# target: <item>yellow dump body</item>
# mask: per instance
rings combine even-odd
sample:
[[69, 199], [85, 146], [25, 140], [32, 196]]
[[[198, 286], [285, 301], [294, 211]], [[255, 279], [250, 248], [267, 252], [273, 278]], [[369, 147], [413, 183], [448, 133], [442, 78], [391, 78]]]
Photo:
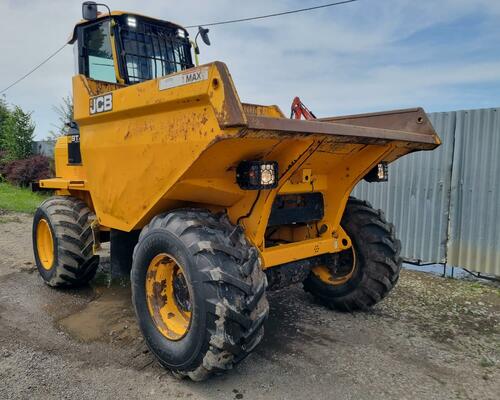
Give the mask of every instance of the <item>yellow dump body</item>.
[[[110, 228], [125, 231], [140, 229], [159, 213], [181, 207], [200, 207], [218, 211], [226, 210], [231, 221], [240, 224], [253, 244], [261, 251], [264, 268], [325, 253], [336, 252], [350, 247], [350, 240], [339, 224], [349, 195], [354, 186], [380, 161], [390, 162], [412, 151], [434, 149], [440, 141], [422, 109], [402, 110], [382, 113], [304, 121], [288, 120], [276, 106], [260, 106], [241, 103], [225, 64], [216, 62], [162, 78], [128, 86], [93, 81], [81, 75], [73, 77], [74, 117], [80, 128], [81, 165], [68, 165], [68, 137], [59, 138], [56, 148], [56, 178], [40, 181], [40, 187], [56, 189], [58, 193], [80, 197], [94, 210], [102, 229]], [[264, 239], [272, 204], [277, 194], [289, 194], [321, 191], [324, 199], [324, 216], [321, 233], [314, 227], [284, 227], [279, 234], [287, 237], [288, 244], [266, 248]], [[241, 190], [236, 181], [236, 166], [243, 160], [277, 161], [279, 166], [279, 183], [275, 190]]]

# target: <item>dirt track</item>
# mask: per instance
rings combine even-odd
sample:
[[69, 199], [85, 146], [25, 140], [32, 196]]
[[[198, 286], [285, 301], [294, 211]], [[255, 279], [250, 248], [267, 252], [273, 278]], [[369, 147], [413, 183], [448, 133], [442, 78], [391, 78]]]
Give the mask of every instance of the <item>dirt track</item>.
[[156, 363], [147, 351], [136, 326], [130, 303], [128, 288], [115, 284], [108, 288], [105, 275], [101, 275], [92, 286], [76, 291], [54, 290], [43, 284], [33, 266], [30, 217], [19, 214], [0, 214], [0, 399], [94, 399], [98, 398], [281, 399], [497, 399], [500, 392], [500, 290], [490, 285], [474, 282], [445, 279], [417, 272], [403, 271], [398, 287], [391, 296], [369, 313], [344, 314], [330, 311], [318, 305], [298, 287], [269, 294], [271, 313], [266, 328], [266, 337], [257, 350], [234, 371], [203, 383], [176, 380]]

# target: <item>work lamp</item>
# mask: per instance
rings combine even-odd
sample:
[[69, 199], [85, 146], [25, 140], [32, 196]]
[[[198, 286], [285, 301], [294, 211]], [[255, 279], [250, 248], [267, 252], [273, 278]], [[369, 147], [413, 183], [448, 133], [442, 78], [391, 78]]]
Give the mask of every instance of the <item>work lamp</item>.
[[127, 20], [128, 27], [129, 26], [133, 28], [137, 27], [137, 22], [135, 17], [128, 17]]
[[236, 174], [237, 182], [241, 189], [248, 190], [273, 189], [277, 187], [278, 167], [278, 163], [274, 161], [243, 161], [238, 165]]
[[368, 182], [384, 182], [388, 181], [388, 166], [387, 162], [379, 162], [364, 178], [364, 180]]

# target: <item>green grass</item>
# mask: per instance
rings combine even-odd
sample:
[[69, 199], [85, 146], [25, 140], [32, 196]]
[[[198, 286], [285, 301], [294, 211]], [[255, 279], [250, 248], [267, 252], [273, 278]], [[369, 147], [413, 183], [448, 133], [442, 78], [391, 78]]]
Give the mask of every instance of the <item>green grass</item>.
[[38, 206], [47, 196], [40, 194], [31, 192], [31, 190], [27, 188], [21, 188], [13, 186], [7, 183], [0, 183], [0, 211], [11, 211], [27, 213], [33, 213]]

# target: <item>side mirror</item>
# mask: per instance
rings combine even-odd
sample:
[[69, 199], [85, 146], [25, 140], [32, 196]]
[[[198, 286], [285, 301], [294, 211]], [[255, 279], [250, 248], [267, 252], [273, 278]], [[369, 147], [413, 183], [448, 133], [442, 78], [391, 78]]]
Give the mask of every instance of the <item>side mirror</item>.
[[204, 43], [208, 46], [212, 45], [208, 36], [209, 29], [199, 26], [198, 28], [198, 32], [196, 35], [194, 42], [190, 43], [192, 44], [194, 49], [196, 66], [197, 66], [199, 65], [199, 61], [198, 56], [200, 54], [200, 50], [198, 44], [197, 45], [198, 36], [202, 36], [201, 37]]
[[82, 15], [83, 19], [91, 21], [97, 19], [98, 12], [97, 7], [97, 3], [96, 3], [92, 1], [87, 1], [82, 3]]
[[209, 33], [209, 29], [208, 28], [204, 28], [200, 26], [199, 26], [198, 30], [199, 30], [198, 34], [199, 33], [204, 43], [208, 46], [212, 45], [211, 44], [208, 34]]

